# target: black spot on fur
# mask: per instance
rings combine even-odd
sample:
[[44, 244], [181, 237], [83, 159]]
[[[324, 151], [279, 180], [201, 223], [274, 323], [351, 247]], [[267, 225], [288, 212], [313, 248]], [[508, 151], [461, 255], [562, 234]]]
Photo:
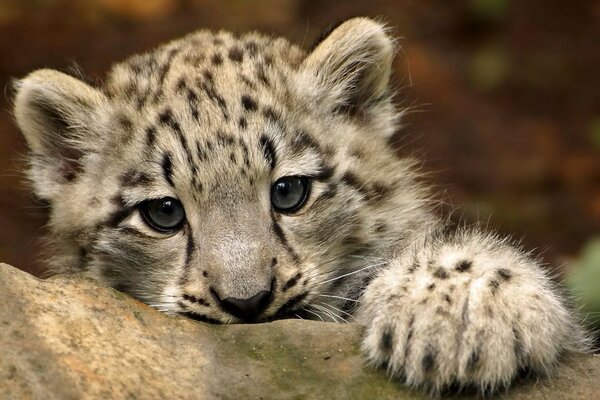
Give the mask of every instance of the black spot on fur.
[[165, 180], [168, 182], [171, 187], [174, 187], [173, 176], [172, 162], [171, 157], [169, 153], [165, 153], [163, 156], [162, 165], [163, 172]]
[[445, 317], [450, 317], [450, 313], [442, 307], [440, 306], [438, 306], [437, 308], [436, 306], [435, 313], [438, 315], [447, 316]]
[[469, 356], [466, 367], [467, 371], [472, 371], [478, 366], [480, 359], [480, 349], [478, 348], [474, 350], [473, 350]]
[[433, 276], [440, 279], [444, 280], [448, 278], [449, 276], [448, 272], [443, 268], [441, 266], [434, 271]]
[[257, 67], [257, 71], [256, 73], [258, 81], [267, 87], [270, 87], [271, 85], [270, 81], [263, 66], [259, 66], [261, 67]]
[[393, 350], [394, 341], [394, 337], [392, 329], [390, 327], [386, 327], [381, 337], [380, 344], [379, 346], [381, 351], [385, 354], [391, 354]]
[[291, 143], [292, 151], [299, 152], [309, 148], [320, 154], [322, 153], [321, 148], [318, 142], [309, 134], [303, 130], [297, 130], [294, 135]]
[[153, 147], [154, 144], [156, 139], [156, 128], [153, 126], [149, 126], [146, 130], [146, 145], [149, 147]]
[[416, 260], [415, 260], [408, 269], [407, 271], [410, 273], [414, 273], [420, 266]]
[[359, 148], [352, 148], [351, 152], [350, 150], [350, 155], [360, 160], [362, 160], [363, 159], [365, 155], [363, 150]]
[[233, 136], [220, 130], [219, 129], [216, 133], [217, 141], [218, 145], [225, 147], [233, 146], [235, 144], [235, 140]]
[[87, 268], [89, 260], [88, 257], [89, 252], [88, 251], [85, 247], [81, 246], [80, 245], [79, 252], [79, 257], [78, 268], [82, 270], [88, 269]]
[[380, 221], [375, 225], [374, 230], [377, 233], [385, 233], [388, 229], [387, 223], [384, 221]]
[[497, 270], [497, 274], [505, 281], [507, 281], [511, 279], [512, 277], [512, 273], [510, 270], [503, 268]]
[[224, 98], [217, 92], [216, 88], [212, 79], [212, 75], [209, 71], [205, 71], [205, 80], [198, 79], [198, 86], [206, 95], [209, 99], [219, 107], [222, 113], [223, 117], [227, 120], [230, 118], [226, 102]]
[[245, 130], [247, 127], [247, 119], [243, 116], [239, 118], [238, 125], [240, 129]]
[[220, 65], [223, 63], [223, 59], [220, 53], [214, 53], [211, 59], [212, 64], [216, 66]]
[[455, 267], [455, 270], [459, 272], [467, 272], [471, 269], [472, 265], [472, 261], [468, 260], [462, 260], [458, 262]]
[[523, 337], [516, 324], [514, 324], [513, 327], [513, 332], [514, 338], [513, 347], [517, 360], [523, 360], [526, 356], [525, 345], [524, 347], [523, 341]]
[[431, 284], [427, 286], [427, 288], [429, 291], [433, 291], [436, 287], [436, 284], [435, 283], [431, 283]]
[[280, 319], [291, 316], [296, 312], [295, 308], [308, 296], [308, 292], [304, 292], [295, 296], [290, 299], [280, 307], [273, 317], [269, 318], [271, 320]]
[[124, 143], [129, 143], [131, 140], [133, 136], [134, 125], [132, 121], [127, 117], [123, 115], [118, 116], [118, 122], [123, 134], [123, 139]]
[[276, 160], [275, 148], [272, 140], [265, 135], [262, 135], [259, 141], [264, 156], [272, 171], [275, 168], [277, 159]]
[[251, 96], [247, 95], [242, 95], [241, 99], [241, 103], [244, 109], [252, 112], [257, 110], [258, 106], [256, 102]]
[[242, 82], [252, 90], [256, 90], [256, 86], [254, 82], [244, 75], [240, 73], [239, 77]]
[[300, 272], [290, 279], [284, 284], [282, 288], [282, 292], [285, 292], [296, 285], [301, 278], [302, 276], [302, 274]]
[[206, 277], [204, 278], [208, 277], [208, 272], [207, 271], [203, 271], [202, 273], [203, 277]]
[[179, 123], [174, 117], [171, 110], [167, 108], [163, 112], [159, 114], [159, 122], [163, 125], [165, 125], [169, 127], [173, 130], [177, 132], [181, 132], [180, 124]]
[[122, 205], [117, 208], [117, 210], [112, 213], [109, 217], [107, 221], [107, 225], [112, 228], [116, 227], [131, 214], [133, 210], [132, 207], [127, 207], [121, 196], [118, 196]]
[[284, 232], [281, 227], [277, 222], [274, 214], [271, 214], [272, 218], [272, 227], [273, 231], [279, 239], [284, 248], [286, 249], [294, 261], [294, 262], [298, 263], [300, 259], [298, 255], [295, 251], [290, 245], [286, 237]]
[[120, 176], [120, 181], [121, 185], [128, 187], [132, 187], [149, 183], [153, 180], [146, 173], [134, 170], [129, 170]]
[[196, 296], [191, 295], [187, 294], [184, 294], [183, 297], [184, 300], [204, 306], [208, 307], [211, 305], [205, 299], [196, 297]]
[[245, 47], [251, 57], [257, 56], [256, 55], [258, 50], [258, 46], [256, 42], [251, 40], [245, 43]]
[[430, 372], [433, 368], [435, 364], [436, 354], [437, 352], [433, 349], [428, 346], [428, 348], [424, 356], [423, 355], [422, 364], [423, 372], [426, 373]]
[[211, 71], [207, 69], [206, 69], [202, 71], [202, 74], [207, 82], [214, 84], [214, 77]]
[[494, 295], [497, 291], [500, 285], [499, 281], [495, 279], [491, 279], [493, 280], [490, 280], [489, 285], [492, 295]]
[[221, 322], [217, 320], [204, 315], [198, 313], [194, 311], [189, 311], [185, 312], [181, 312], [180, 314], [194, 320], [207, 323], [216, 324], [221, 324]]
[[335, 171], [335, 167], [323, 163], [320, 167], [320, 172], [312, 177], [315, 179], [321, 181], [325, 181], [332, 177]]
[[199, 114], [198, 107], [199, 101], [198, 96], [192, 89], [188, 89], [187, 92], [188, 105], [193, 118], [197, 121], [199, 121]]
[[411, 340], [413, 336], [414, 332], [414, 322], [415, 318], [414, 315], [411, 315], [408, 326], [407, 331], [408, 331], [407, 336], [405, 343], [405, 349], [404, 360], [407, 360], [411, 349], [410, 344], [411, 346]]
[[195, 248], [195, 244], [193, 239], [193, 235], [191, 229], [188, 224], [187, 228], [188, 232], [187, 233], [186, 254], [185, 267], [189, 270], [191, 263], [192, 258]]
[[268, 106], [263, 109], [262, 113], [265, 118], [270, 121], [276, 123], [281, 123], [281, 118], [280, 114], [271, 107], [269, 106]]
[[206, 152], [202, 147], [199, 140], [198, 142], [197, 140], [196, 145], [197, 156], [200, 161], [206, 161], [208, 157]]
[[448, 294], [444, 294], [443, 297], [444, 301], [447, 303], [451, 305], [452, 304], [452, 300]]
[[347, 185], [354, 188], [359, 191], [363, 189], [365, 184], [358, 178], [356, 174], [350, 171], [345, 171], [341, 178], [342, 182]]
[[117, 207], [121, 208], [125, 207], [126, 204], [122, 194], [120, 193], [118, 193], [110, 198], [110, 202]]
[[230, 48], [228, 54], [229, 59], [233, 61], [238, 63], [243, 61], [243, 57], [244, 55], [243, 50], [236, 46], [233, 46], [235, 47]]
[[177, 82], [176, 85], [176, 92], [180, 93], [184, 91], [187, 87], [187, 84], [184, 77], [180, 77]]

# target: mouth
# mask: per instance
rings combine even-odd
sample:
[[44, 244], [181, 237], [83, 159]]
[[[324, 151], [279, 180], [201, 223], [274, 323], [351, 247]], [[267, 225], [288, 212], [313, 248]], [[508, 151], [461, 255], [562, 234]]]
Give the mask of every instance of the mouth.
[[[310, 314], [304, 309], [307, 305], [306, 301], [305, 301], [308, 296], [308, 292], [303, 292], [292, 297], [287, 301], [274, 313], [269, 316], [257, 316], [256, 318], [248, 319], [241, 319], [237, 318], [233, 323], [239, 323], [246, 324], [271, 322], [276, 320], [291, 319], [311, 319]], [[230, 322], [225, 322], [215, 318], [202, 314], [198, 312], [189, 310], [178, 312], [178, 314], [197, 321], [212, 324], [221, 324], [232, 323]]]

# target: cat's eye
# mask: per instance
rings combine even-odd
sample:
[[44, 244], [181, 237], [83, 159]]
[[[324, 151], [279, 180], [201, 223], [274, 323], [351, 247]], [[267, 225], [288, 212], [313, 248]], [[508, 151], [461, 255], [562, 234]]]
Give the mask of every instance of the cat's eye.
[[308, 197], [310, 190], [310, 181], [308, 177], [289, 176], [278, 179], [271, 187], [271, 203], [276, 211], [284, 213], [292, 213], [300, 209], [305, 203]]
[[145, 221], [154, 229], [161, 232], [172, 232], [181, 228], [185, 220], [185, 212], [183, 206], [180, 201], [170, 197], [165, 197], [165, 198], [149, 200], [144, 202], [140, 205], [140, 211]]

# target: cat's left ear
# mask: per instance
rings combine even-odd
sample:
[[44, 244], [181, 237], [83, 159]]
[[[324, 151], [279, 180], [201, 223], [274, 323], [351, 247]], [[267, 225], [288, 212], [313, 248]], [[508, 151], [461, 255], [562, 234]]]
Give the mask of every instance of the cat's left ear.
[[389, 83], [395, 49], [394, 42], [388, 35], [384, 25], [368, 18], [349, 19], [340, 25], [321, 41], [305, 59], [300, 67], [302, 84], [310, 86], [304, 89], [318, 94], [324, 106], [331, 107], [331, 111], [347, 114], [349, 116], [367, 116], [374, 111], [373, 107], [382, 102], [389, 102]]

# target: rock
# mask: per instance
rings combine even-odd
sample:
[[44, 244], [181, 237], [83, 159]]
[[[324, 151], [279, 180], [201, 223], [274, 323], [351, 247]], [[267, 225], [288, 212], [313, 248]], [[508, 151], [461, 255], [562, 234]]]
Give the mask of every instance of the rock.
[[[406, 389], [386, 377], [384, 372], [364, 365], [358, 347], [361, 331], [360, 326], [297, 320], [285, 320], [255, 325], [211, 325], [165, 315], [123, 294], [85, 279], [60, 277], [42, 281], [5, 263], [0, 266], [0, 399], [44, 398], [69, 399], [92, 398], [178, 399], [197, 398], [250, 399], [295, 398], [342, 399], [426, 399], [424, 394]], [[597, 393], [597, 380], [600, 375], [600, 356], [572, 355], [554, 380], [525, 380], [518, 383], [504, 396], [509, 399], [592, 399]]]

